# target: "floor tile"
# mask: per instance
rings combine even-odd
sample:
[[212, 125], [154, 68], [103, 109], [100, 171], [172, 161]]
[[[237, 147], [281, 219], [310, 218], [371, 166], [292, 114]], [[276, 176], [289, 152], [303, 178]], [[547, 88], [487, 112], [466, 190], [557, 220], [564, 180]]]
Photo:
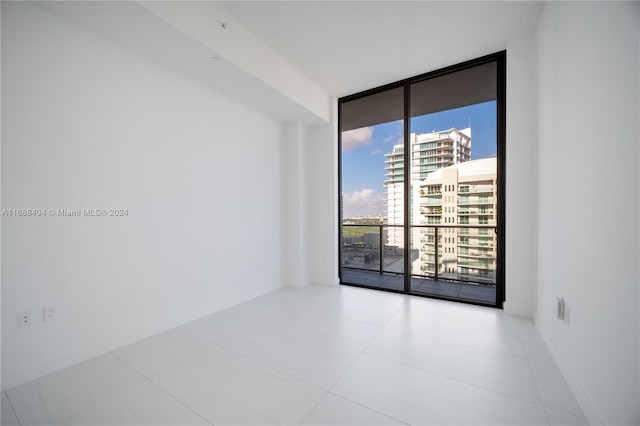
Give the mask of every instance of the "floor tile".
[[548, 423], [542, 406], [437, 375], [415, 368], [366, 355], [360, 357], [331, 391], [336, 394], [359, 404], [369, 407], [376, 407], [376, 411], [409, 424], [484, 424], [488, 425], [503, 424], [523, 424], [540, 425]]
[[190, 335], [179, 329], [167, 331], [142, 340], [114, 351], [114, 354], [146, 377], [150, 377], [211, 347], [213, 345], [209, 341]]
[[[371, 295], [371, 290], [344, 286], [334, 287], [313, 285], [303, 289], [288, 288], [283, 291], [274, 292], [227, 310], [229, 314], [240, 314], [244, 317], [262, 321], [277, 320], [292, 314], [312, 316], [323, 315], [335, 318], [342, 317], [375, 325], [384, 325], [397, 311], [404, 299], [402, 295], [389, 294]], [[380, 296], [395, 296], [390, 298]]]
[[212, 343], [221, 343], [225, 341], [229, 338], [249, 332], [262, 324], [262, 321], [257, 320], [245, 315], [234, 312], [224, 311], [183, 325], [179, 329], [187, 334], [196, 336], [204, 339]]
[[1, 426], [17, 426], [20, 424], [6, 394], [6, 392], [2, 392], [1, 409]]
[[154, 377], [153, 382], [211, 423], [216, 424], [300, 424], [308, 415], [326, 394], [324, 390], [292, 377], [268, 366], [219, 347], [214, 347]]
[[[519, 337], [512, 326], [508, 317], [504, 315], [496, 315], [484, 317], [480, 315], [469, 315], [452, 318], [451, 314], [438, 315], [438, 310], [428, 311], [422, 309], [408, 308], [398, 313], [385, 327], [410, 332], [451, 342], [466, 345], [507, 355], [525, 358], [525, 352]], [[494, 310], [490, 308], [480, 308], [483, 309]]]
[[305, 425], [403, 425], [404, 423], [383, 415], [377, 412], [330, 393], [318, 404], [318, 405], [304, 422]]
[[112, 354], [106, 354], [24, 384], [7, 390], [8, 395], [19, 419], [22, 424], [37, 425], [49, 425], [59, 423], [106, 399], [143, 382], [145, 378]]
[[444, 321], [448, 323], [459, 323], [467, 326], [471, 325], [478, 328], [492, 328], [502, 333], [517, 336], [518, 332], [512, 316], [505, 314], [502, 310], [467, 304], [423, 298], [415, 297], [406, 299], [402, 309], [403, 311], [426, 317], [433, 320], [436, 319]]
[[512, 318], [522, 342], [526, 346], [538, 346], [545, 347], [546, 345], [535, 324], [533, 320], [530, 318], [521, 317], [517, 316], [513, 316]]
[[152, 383], [147, 381], [140, 384], [116, 396], [106, 400], [64, 422], [69, 426], [79, 426], [102, 425], [109, 426], [124, 425], [135, 425], [139, 426], [146, 425], [152, 426], [161, 425], [210, 425], [204, 419]]
[[262, 296], [229, 308], [203, 319], [220, 319], [220, 317], [228, 319], [248, 319], [256, 321], [264, 321], [276, 316], [283, 310], [294, 309], [302, 305], [306, 308], [314, 306], [314, 301], [306, 299], [301, 292], [302, 289], [286, 288]]
[[509, 395], [535, 403], [540, 404], [540, 399], [527, 360], [498, 354], [469, 346], [452, 343], [443, 340], [385, 328], [374, 340], [365, 353], [387, 359], [484, 388]]
[[113, 424], [355, 424], [578, 424], [588, 424], [532, 320], [508, 315], [496, 309], [345, 286], [311, 286], [303, 289], [287, 288], [273, 292], [107, 354], [7, 391], [2, 396], [2, 424]]
[[260, 324], [255, 327], [244, 332], [240, 335], [232, 336], [220, 342], [221, 346], [264, 363], [279, 370], [327, 390], [336, 382], [361, 352], [342, 346], [319, 341], [312, 336], [270, 324]]
[[342, 299], [355, 301], [359, 303], [375, 306], [398, 309], [403, 305], [406, 297], [405, 295], [397, 294], [386, 292], [372, 291], [355, 287], [345, 286], [338, 286], [341, 290], [340, 296]]
[[375, 325], [384, 325], [397, 313], [398, 308], [378, 306], [371, 305], [366, 303], [359, 303], [346, 299], [341, 299], [339, 302], [331, 306], [326, 306], [327, 312], [338, 316], [350, 319], [369, 323]]
[[589, 423], [587, 419], [583, 417], [579, 417], [571, 415], [549, 408], [545, 408], [549, 422], [551, 426], [589, 426]]
[[533, 362], [529, 362], [540, 396], [545, 407], [550, 408], [579, 417], [585, 417], [568, 385], [557, 366], [550, 365]]
[[309, 335], [319, 342], [323, 342], [340, 345], [360, 351], [364, 349], [380, 331], [381, 326], [371, 324], [342, 317], [335, 317], [327, 315], [310, 315], [307, 311], [303, 314], [289, 315], [279, 319], [271, 321], [268, 323]]
[[551, 365], [556, 365], [556, 364], [550, 352], [545, 345], [523, 345], [526, 357], [528, 360]]

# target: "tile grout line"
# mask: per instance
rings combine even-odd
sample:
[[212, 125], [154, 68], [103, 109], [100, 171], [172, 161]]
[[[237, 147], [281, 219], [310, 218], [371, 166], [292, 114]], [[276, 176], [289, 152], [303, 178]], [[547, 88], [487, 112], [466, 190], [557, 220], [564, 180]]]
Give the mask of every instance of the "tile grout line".
[[384, 325], [380, 326], [380, 328], [373, 338], [369, 342], [360, 352], [356, 358], [354, 359], [340, 376], [331, 387], [329, 390], [330, 393], [336, 385], [344, 376], [351, 368], [357, 360], [361, 358], [361, 357], [369, 347], [374, 340], [379, 336], [386, 327], [386, 326], [398, 313], [402, 309], [401, 305], [400, 307], [396, 308], [396, 312], [386, 321]]
[[[551, 425], [551, 423], [548, 415], [546, 409], [544, 402], [542, 398], [538, 384], [535, 378], [535, 375], [531, 367], [530, 361], [527, 356], [524, 343], [522, 337], [520, 330], [517, 325], [514, 323], [519, 341], [521, 345], [525, 351], [525, 358], [527, 363], [527, 367], [530, 373], [540, 401], [541, 406], [542, 406], [545, 417], [547, 420], [547, 424]], [[512, 320], [513, 322], [513, 316], [511, 316]]]
[[322, 397], [307, 414], [302, 420], [299, 424], [299, 425], [303, 425], [305, 422], [317, 408], [325, 399], [330, 392], [328, 391], [326, 391], [324, 395]]
[[[437, 340], [445, 343], [462, 346], [468, 348], [485, 352], [497, 355], [511, 358], [521, 360], [527, 360], [525, 351], [524, 357], [520, 357], [516, 355], [508, 353], [500, 352], [494, 350], [483, 348], [473, 345], [459, 342], [438, 337], [431, 336], [418, 333], [404, 329], [400, 329], [388, 327], [384, 326], [389, 330], [397, 332], [409, 333], [415, 336]], [[519, 337], [517, 334], [513, 337]]]
[[[127, 363], [116, 355], [113, 352], [109, 351], [90, 359], [93, 359], [104, 356], [113, 355], [116, 359], [124, 364], [124, 366], [130, 369], [135, 373], [140, 376], [145, 380], [126, 387], [120, 391], [110, 396], [100, 400], [96, 401], [91, 404], [86, 408], [80, 411], [60, 420], [62, 423], [66, 424], [66, 421], [86, 411], [95, 407], [99, 404], [110, 399], [114, 398], [131, 389], [139, 385], [148, 379], [141, 373]], [[57, 372], [52, 373], [36, 379], [32, 382], [37, 382], [47, 376], [58, 373], [68, 368], [72, 368], [78, 365], [83, 363], [82, 361], [81, 363], [75, 364]], [[16, 417], [21, 425], [22, 426], [22, 422], [20, 420], [16, 411], [14, 410]], [[5, 391], [8, 399], [10, 395]], [[11, 403], [10, 398], [9, 401]]]
[[[147, 379], [146, 380], [174, 399], [209, 424], [213, 424], [203, 417], [197, 412], [188, 406], [171, 393], [152, 380], [155, 377], [204, 353], [216, 348], [220, 348], [236, 355], [242, 358], [250, 360], [258, 364], [278, 372], [286, 376], [294, 379], [321, 390], [325, 393], [318, 403], [322, 401], [329, 391], [321, 387], [264, 362], [260, 360], [239, 352], [220, 343], [211, 341], [207, 338], [187, 330], [181, 330], [189, 336], [194, 336], [207, 342], [210, 346], [201, 351], [149, 377], [146, 376], [132, 366], [130, 367]], [[269, 324], [268, 320], [256, 320], [263, 324]], [[125, 364], [130, 365], [124, 360], [114, 354], [118, 359], [122, 360]], [[312, 409], [309, 414], [314, 410]]]
[[167, 390], [161, 387], [161, 386], [154, 382], [150, 379], [148, 379], [148, 382], [153, 386], [173, 399], [183, 406], [210, 425], [214, 425], [196, 411], [187, 405]]
[[252, 361], [263, 366], [276, 371], [286, 376], [294, 379], [321, 390], [328, 392], [328, 390], [318, 385], [312, 383], [306, 380], [296, 376], [277, 367], [271, 365], [261, 360], [248, 355], [242, 353], [221, 343], [214, 343], [214, 346], [202, 352], [203, 353], [216, 347], [217, 347], [241, 357]]
[[[548, 420], [547, 409], [555, 410], [566, 415], [578, 418], [588, 420], [584, 414], [579, 404], [578, 405], [582, 413], [582, 416], [576, 414], [565, 409], [561, 407], [551, 407], [546, 405], [542, 399], [535, 376], [532, 368], [532, 364], [536, 364], [549, 367], [553, 367], [558, 368], [558, 367], [554, 359], [554, 364], [533, 360], [530, 360], [527, 356], [526, 361], [532, 375], [533, 380], [541, 400], [541, 403], [545, 411], [545, 416], [546, 414]], [[517, 326], [516, 327], [519, 338], [524, 349], [526, 347], [522, 340], [520, 332]], [[546, 342], [542, 341], [546, 350], [550, 349], [546, 346]], [[575, 398], [575, 394], [574, 396], [573, 393], [570, 388], [571, 395]], [[536, 329], [534, 330], [539, 334], [541, 333]], [[535, 322], [533, 325], [535, 329]], [[525, 353], [526, 356], [526, 350]]]
[[410, 426], [410, 424], [395, 418], [389, 415], [367, 406], [355, 401], [351, 400], [351, 399], [341, 395], [332, 392], [328, 392], [328, 394], [330, 394], [338, 398], [340, 398], [371, 411], [390, 419], [391, 419], [405, 425]]
[[123, 359], [113, 351], [107, 353], [112, 355], [145, 379], [143, 381], [125, 389], [118, 393], [107, 398], [97, 402], [89, 407], [63, 420], [64, 424], [68, 420], [81, 414], [93, 408], [103, 402], [116, 398], [126, 392], [146, 382], [151, 384], [159, 389], [184, 406], [195, 414], [209, 424], [211, 424], [199, 414], [189, 407], [185, 405], [171, 394], [166, 391], [150, 379], [155, 376], [164, 372], [202, 353], [211, 348], [207, 348], [204, 350], [199, 352], [176, 364], [171, 366], [164, 370], [152, 376], [148, 377], [140, 371]]
[[[398, 307], [393, 315], [386, 321], [384, 325], [379, 326], [380, 328], [376, 334], [354, 359], [347, 367], [342, 374], [338, 377], [334, 383], [326, 393], [323, 397], [309, 413], [305, 418], [301, 424], [305, 422], [307, 419], [326, 397], [327, 395], [331, 394], [335, 396], [339, 397], [375, 412], [384, 416], [392, 419], [398, 421], [398, 420], [385, 414], [379, 412], [371, 408], [355, 402], [341, 396], [333, 393], [332, 391], [335, 387], [357, 361], [364, 354], [366, 350], [369, 346], [377, 337], [382, 331], [387, 323], [392, 320], [395, 315], [400, 311], [401, 307]], [[399, 423], [407, 424], [401, 421]]]
[[398, 361], [373, 354], [366, 354], [377, 359], [390, 362], [407, 368], [413, 369], [449, 380], [470, 386], [486, 391], [516, 399], [520, 401], [539, 406], [544, 409], [546, 407], [541, 403], [536, 403], [518, 396], [515, 396], [506, 392], [488, 388], [474, 383], [471, 383], [461, 379], [455, 378], [439, 373], [411, 365]]
[[[537, 395], [539, 399], [539, 404], [510, 394], [481, 386], [469, 382], [417, 367], [398, 361], [390, 359], [370, 353], [366, 354], [375, 358], [391, 362], [409, 368], [415, 369], [421, 371], [471, 386], [487, 391], [503, 395], [528, 403], [540, 406], [543, 410], [548, 424], [550, 424], [540, 393], [528, 360], [525, 353], [525, 359], [484, 349], [469, 345], [462, 344], [428, 336], [425, 336], [404, 330], [399, 330], [391, 328], [387, 328], [386, 325], [382, 327], [395, 332], [406, 333], [421, 337], [431, 338], [451, 344], [455, 344], [490, 353], [508, 357], [526, 362], [527, 368], [531, 374], [532, 380], [536, 390]], [[516, 334], [519, 342], [523, 347], [521, 336], [516, 327]], [[376, 337], [364, 349], [366, 350]], [[376, 336], [377, 337], [382, 331], [382, 328]], [[401, 306], [398, 310], [399, 312], [402, 308]], [[394, 319], [392, 318], [387, 323]]]
[[123, 389], [115, 394], [101, 400], [95, 402], [88, 407], [66, 418], [62, 419], [62, 421], [66, 426], [66, 421], [83, 413], [89, 410], [106, 401], [117, 397], [125, 392], [130, 390], [148, 380], [146, 376], [141, 373], [127, 363], [111, 351], [104, 354], [98, 356], [112, 355], [119, 361], [129, 368], [137, 374], [141, 376], [144, 380], [140, 382], [127, 387]]
[[[574, 412], [570, 412], [563, 407], [549, 406], [542, 402], [543, 407], [546, 409], [554, 410], [566, 415], [577, 418], [588, 420], [582, 411], [582, 407], [578, 404], [578, 409], [579, 407], [583, 415], [579, 415]], [[530, 369], [532, 364], [536, 364], [542, 366], [549, 367], [553, 367], [559, 369], [558, 365], [553, 365], [537, 361], [527, 360]], [[537, 383], [535, 377], [532, 370], [532, 375], [537, 388]], [[575, 396], [569, 387], [570, 393], [575, 400]], [[566, 379], [560, 374], [561, 379], [566, 383]]]
[[[200, 353], [206, 352], [216, 347], [220, 348], [242, 358], [252, 361], [259, 365], [276, 371], [285, 376], [306, 384], [315, 388], [322, 390], [324, 394], [317, 403], [304, 418], [302, 424], [322, 401], [330, 391], [322, 387], [296, 376], [277, 367], [270, 365], [263, 361], [237, 351], [218, 342], [212, 342], [206, 339], [209, 343], [213, 343], [213, 346]], [[178, 399], [163, 388], [161, 389], [171, 395], [174, 399]], [[194, 411], [198, 416], [202, 417], [198, 413]], [[157, 386], [154, 381], [149, 380]], [[176, 365], [171, 367], [172, 368], [178, 365], [177, 363]], [[205, 418], [204, 420], [209, 423]], [[267, 324], [266, 320], [264, 323]], [[170, 370], [168, 369], [164, 371]], [[162, 373], [158, 373], [157, 375]]]
[[[301, 424], [310, 416], [331, 391], [333, 388], [360, 357], [369, 345], [385, 327], [385, 325], [400, 311], [401, 307], [396, 308], [396, 312], [386, 321], [384, 325], [374, 324], [364, 321], [356, 320], [345, 317], [342, 318], [379, 327], [378, 331], [368, 344], [364, 347], [330, 388], [329, 390], [310, 382], [291, 373], [269, 364], [261, 360], [237, 351], [219, 342], [212, 342], [206, 338], [196, 334], [198, 337], [203, 338], [211, 343], [239, 356], [253, 361], [268, 368], [275, 370], [286, 376], [302, 382], [324, 391], [324, 395], [320, 399], [304, 418]], [[264, 324], [270, 325], [308, 337], [313, 337], [306, 333], [292, 329], [268, 320], [260, 320]], [[329, 342], [330, 345], [356, 351], [355, 349], [337, 343]], [[236, 334], [236, 336], [242, 338], [240, 335]]]
[[10, 398], [8, 392], [4, 391], [6, 397], [9, 403], [9, 405], [15, 416], [17, 420], [19, 425], [22, 426], [22, 423], [17, 413], [17, 412], [13, 406], [13, 403], [12, 403]]

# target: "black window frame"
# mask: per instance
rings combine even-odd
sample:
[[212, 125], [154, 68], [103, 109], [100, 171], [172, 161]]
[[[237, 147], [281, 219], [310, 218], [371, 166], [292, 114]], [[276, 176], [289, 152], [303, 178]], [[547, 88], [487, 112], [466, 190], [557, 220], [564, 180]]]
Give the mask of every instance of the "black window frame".
[[[450, 300], [458, 302], [493, 307], [502, 309], [506, 296], [505, 269], [505, 221], [506, 201], [505, 197], [506, 165], [506, 50], [495, 53], [398, 81], [339, 98], [338, 103], [338, 198], [338, 275], [340, 284], [438, 299]], [[497, 175], [496, 179], [497, 187], [497, 205], [495, 230], [497, 241], [495, 280], [496, 284], [496, 300], [494, 305], [475, 301], [411, 292], [409, 282], [412, 274], [404, 274], [405, 286], [403, 291], [396, 290], [345, 282], [342, 275], [342, 221], [342, 130], [341, 121], [342, 104], [386, 91], [400, 88], [404, 88], [404, 140], [409, 142], [410, 122], [410, 88], [412, 84], [493, 62], [496, 63], [497, 82], [496, 101]], [[410, 222], [405, 220], [405, 243], [410, 241], [409, 234]], [[409, 215], [409, 196], [404, 196], [404, 214]], [[410, 149], [404, 148], [405, 163], [410, 163]], [[410, 270], [410, 256], [405, 256], [405, 271]], [[405, 194], [409, 194], [410, 179], [405, 179]]]

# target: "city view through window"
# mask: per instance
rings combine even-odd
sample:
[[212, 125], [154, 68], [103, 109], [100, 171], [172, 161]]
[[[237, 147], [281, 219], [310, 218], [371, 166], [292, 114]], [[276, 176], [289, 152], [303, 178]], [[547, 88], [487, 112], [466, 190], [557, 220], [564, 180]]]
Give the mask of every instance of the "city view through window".
[[[411, 275], [411, 292], [474, 300], [489, 303], [495, 302], [497, 236], [495, 231], [497, 222], [497, 102], [494, 96], [492, 100], [410, 117], [409, 125], [409, 141], [404, 141], [404, 120], [400, 119], [341, 131], [341, 259], [342, 277], [362, 285], [404, 291], [404, 273]], [[405, 255], [410, 257], [407, 272]], [[481, 295], [479, 289], [490, 290]], [[407, 204], [405, 194], [410, 197]]]

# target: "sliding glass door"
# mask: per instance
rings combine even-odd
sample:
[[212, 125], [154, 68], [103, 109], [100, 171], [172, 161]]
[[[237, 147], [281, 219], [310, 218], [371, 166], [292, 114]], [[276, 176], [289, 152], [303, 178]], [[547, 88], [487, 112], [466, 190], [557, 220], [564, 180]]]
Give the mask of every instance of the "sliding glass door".
[[404, 87], [397, 87], [387, 90], [382, 90], [356, 99], [341, 106], [341, 180], [342, 184], [341, 213], [342, 222], [341, 241], [341, 269], [343, 281], [391, 290], [404, 291], [405, 252], [404, 235], [405, 174], [404, 161]]
[[340, 130], [340, 180], [341, 184], [340, 275], [341, 283], [501, 307], [504, 300], [503, 223], [504, 213], [504, 52], [340, 99], [339, 104]]

